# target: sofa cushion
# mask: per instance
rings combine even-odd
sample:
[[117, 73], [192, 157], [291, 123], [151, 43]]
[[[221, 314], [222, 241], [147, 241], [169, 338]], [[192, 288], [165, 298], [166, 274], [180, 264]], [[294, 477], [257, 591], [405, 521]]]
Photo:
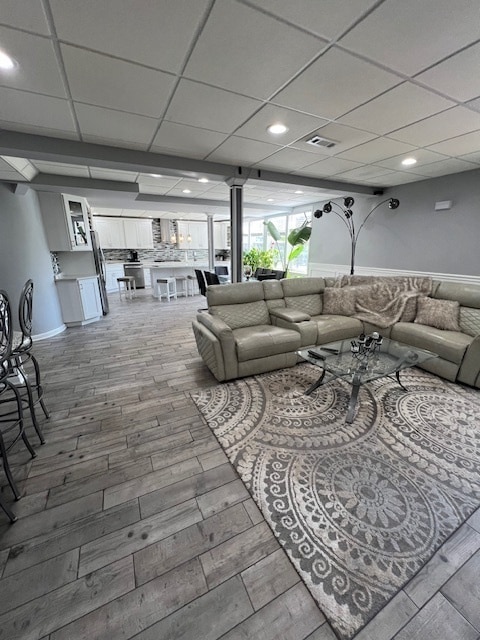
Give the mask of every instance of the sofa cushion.
[[270, 325], [264, 324], [254, 326], [235, 329], [233, 332], [236, 345], [238, 361], [241, 362], [294, 351], [300, 348], [301, 342], [300, 334], [294, 330], [286, 329]]
[[243, 303], [241, 304], [228, 304], [209, 307], [209, 314], [220, 317], [231, 329], [235, 329], [243, 327], [248, 327], [258, 325], [266, 325], [270, 324], [270, 317], [267, 305], [264, 300]]
[[333, 315], [352, 316], [355, 312], [356, 291], [354, 287], [335, 288], [327, 287], [323, 293], [323, 313], [326, 314]]
[[215, 287], [207, 290], [207, 300], [209, 307], [212, 306], [235, 304], [264, 300], [264, 289], [261, 282], [245, 282], [243, 283], [234, 283]]
[[480, 335], [480, 309], [460, 306], [460, 315], [459, 322], [462, 332], [475, 337], [475, 336]]
[[460, 305], [473, 308], [480, 308], [480, 289], [478, 285], [465, 283], [451, 282], [441, 281], [432, 295], [432, 297], [441, 299], [458, 301]]
[[417, 314], [414, 323], [425, 325], [439, 329], [459, 332], [461, 329], [459, 325], [459, 314], [460, 306], [457, 301], [436, 299], [423, 296], [419, 296], [417, 302]]
[[426, 325], [411, 323], [397, 323], [392, 329], [390, 338], [409, 345], [431, 351], [435, 353], [440, 357], [444, 359], [457, 364], [461, 363], [467, 348], [472, 341], [472, 337], [460, 332], [442, 330]]
[[301, 277], [299, 278], [288, 278], [281, 281], [281, 284], [285, 297], [290, 297], [301, 296], [311, 294], [318, 294], [322, 293], [325, 287], [325, 282], [323, 277]]
[[323, 309], [322, 298], [319, 293], [290, 297], [285, 297], [285, 304], [287, 308], [292, 308], [300, 310], [312, 316], [321, 314]]
[[345, 316], [329, 315], [320, 315], [311, 318], [317, 325], [317, 344], [324, 344], [340, 340], [357, 337], [363, 332], [363, 323], [358, 319]]
[[402, 315], [400, 319], [401, 322], [412, 322], [415, 320], [417, 313], [417, 302], [418, 296], [414, 295], [406, 299], [405, 306]]

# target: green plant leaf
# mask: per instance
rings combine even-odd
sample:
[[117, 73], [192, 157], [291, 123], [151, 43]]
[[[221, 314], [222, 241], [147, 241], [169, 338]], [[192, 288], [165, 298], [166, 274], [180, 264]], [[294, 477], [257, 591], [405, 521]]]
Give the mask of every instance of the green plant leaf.
[[298, 245], [302, 245], [306, 243], [310, 238], [312, 230], [310, 226], [306, 225], [302, 225], [300, 228], [294, 229], [289, 233], [288, 237], [288, 241], [290, 245], [294, 247]]
[[264, 220], [264, 225], [267, 226], [267, 229], [270, 235], [273, 239], [273, 240], [277, 242], [281, 240], [281, 235], [274, 223], [271, 220], [266, 222]]
[[289, 254], [288, 259], [288, 263], [289, 263], [297, 258], [302, 253], [304, 249], [304, 245], [303, 244], [299, 244], [293, 248]]

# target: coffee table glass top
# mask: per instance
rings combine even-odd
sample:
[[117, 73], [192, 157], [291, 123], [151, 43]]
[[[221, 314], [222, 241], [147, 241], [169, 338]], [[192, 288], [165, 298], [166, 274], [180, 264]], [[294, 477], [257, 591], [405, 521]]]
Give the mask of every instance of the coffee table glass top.
[[[301, 358], [321, 368], [320, 378], [306, 390], [304, 394], [309, 395], [317, 388], [333, 379], [341, 378], [352, 384], [352, 391], [345, 421], [349, 423], [353, 421], [358, 394], [360, 386], [377, 379], [394, 375], [402, 388], [406, 390], [400, 380], [400, 371], [418, 365], [432, 358], [439, 357], [435, 353], [378, 336], [378, 333], [371, 336], [365, 336], [352, 340], [346, 340], [334, 342], [296, 352]], [[325, 373], [331, 374], [325, 379]]]

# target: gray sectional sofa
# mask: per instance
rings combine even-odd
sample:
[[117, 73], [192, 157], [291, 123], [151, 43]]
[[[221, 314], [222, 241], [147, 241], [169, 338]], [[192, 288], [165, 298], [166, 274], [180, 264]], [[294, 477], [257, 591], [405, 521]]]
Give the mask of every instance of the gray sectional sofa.
[[[399, 278], [363, 278], [358, 286], [342, 286], [338, 280], [318, 277], [300, 278], [210, 286], [207, 290], [208, 313], [199, 313], [193, 325], [198, 351], [217, 380], [224, 381], [295, 365], [300, 359], [296, 354], [297, 350], [334, 341], [355, 338], [360, 334], [377, 331], [386, 337], [434, 352], [439, 356], [422, 364], [422, 368], [449, 380], [480, 388], [480, 286], [423, 279], [421, 283], [397, 288]], [[364, 304], [366, 297], [374, 301], [380, 301], [372, 323]], [[386, 303], [377, 290], [379, 280], [386, 284], [392, 298]], [[457, 317], [442, 319], [443, 309]], [[337, 299], [335, 314], [331, 312]], [[382, 308], [386, 309], [384, 318], [381, 313]]]

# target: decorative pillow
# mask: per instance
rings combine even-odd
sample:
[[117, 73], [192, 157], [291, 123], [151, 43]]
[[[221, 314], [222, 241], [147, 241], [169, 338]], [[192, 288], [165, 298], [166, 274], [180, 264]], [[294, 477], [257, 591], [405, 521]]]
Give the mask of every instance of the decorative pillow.
[[414, 322], [444, 330], [457, 331], [461, 331], [459, 324], [459, 320], [460, 306], [458, 301], [454, 301], [438, 299], [423, 296], [419, 296], [417, 303], [417, 314]]
[[346, 287], [340, 288], [326, 287], [323, 293], [323, 314], [334, 315], [352, 316], [355, 312], [356, 291], [352, 288]]

